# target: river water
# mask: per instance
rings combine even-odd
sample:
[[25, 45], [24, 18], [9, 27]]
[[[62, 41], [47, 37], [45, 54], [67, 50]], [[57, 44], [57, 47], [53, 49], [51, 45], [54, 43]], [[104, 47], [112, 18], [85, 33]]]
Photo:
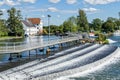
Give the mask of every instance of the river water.
[[[77, 76], [69, 77], [66, 79], [66, 78], [63, 80], [120, 80], [120, 57], [119, 59], [115, 59], [112, 63], [98, 69], [94, 71], [89, 72], [83, 75], [81, 75], [81, 74]], [[38, 40], [45, 41], [46, 40], [47, 42], [48, 38], [47, 36], [43, 36], [42, 37], [38, 37], [28, 38], [24, 38], [26, 39], [20, 41], [25, 42], [26, 42], [26, 43], [30, 41], [30, 40], [35, 41], [40, 41]], [[115, 41], [115, 43], [111, 43], [111, 45], [119, 46], [120, 48], [120, 36], [113, 36], [109, 38], [114, 41]], [[8, 54], [4, 55], [0, 55], [0, 60], [1, 62], [6, 61], [8, 60], [9, 56]], [[22, 55], [23, 56], [28, 56], [27, 52], [23, 52]], [[60, 39], [58, 37], [54, 36], [52, 36], [51, 39]], [[32, 53], [33, 54], [35, 54], [34, 50]], [[17, 41], [16, 39], [17, 43], [19, 40]], [[11, 40], [10, 42], [12, 42]]]
[[[37, 44], [37, 42], [41, 42], [42, 43], [46, 41], [47, 42], [49, 40], [56, 40], [60, 38], [61, 37], [55, 36], [49, 36], [51, 37], [45, 36], [29, 36], [31, 37], [27, 37], [23, 39], [13, 39], [0, 41], [0, 45], [10, 44], [11, 45], [15, 43], [17, 43], [22, 44], [20, 43], [28, 44], [36, 42]], [[8, 60], [10, 56], [10, 54], [0, 54], [0, 63], [4, 63], [10, 61]], [[25, 58], [29, 56], [29, 52], [27, 50], [26, 52], [22, 52], [22, 58]], [[37, 54], [46, 54], [46, 52], [47, 46], [44, 51], [45, 52], [40, 52]], [[32, 50], [31, 53], [34, 57], [36, 53], [35, 50]], [[16, 55], [12, 56], [14, 57], [15, 56], [16, 58]], [[56, 47], [58, 46], [57, 44]], [[15, 60], [18, 58], [14, 59]]]
[[[92, 72], [92, 71], [80, 76], [80, 75], [73, 77], [69, 77], [68, 80], [120, 80], [120, 56], [119, 59], [116, 59], [112, 62], [114, 63], [107, 64], [106, 66], [99, 68], [99, 69]], [[118, 46], [120, 47], [120, 36], [111, 36], [110, 39], [114, 41], [115, 41], [115, 43], [111, 43], [111, 45]]]

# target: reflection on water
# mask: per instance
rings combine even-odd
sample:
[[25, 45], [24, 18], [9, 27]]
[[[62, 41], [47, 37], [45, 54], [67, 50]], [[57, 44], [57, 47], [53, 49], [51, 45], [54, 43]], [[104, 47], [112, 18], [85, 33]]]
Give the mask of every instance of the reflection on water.
[[[44, 41], [48, 41], [48, 36], [31, 36], [29, 37], [28, 37], [16, 39], [4, 40], [0, 41], [0, 46], [6, 46], [6, 44], [9, 45], [13, 45], [13, 43], [16, 43], [17, 45], [17, 42], [19, 46], [19, 43], [23, 43], [28, 44], [36, 42], [40, 42], [43, 43]], [[10, 55], [8, 54], [0, 54], [0, 62], [7, 61]], [[60, 38], [61, 37], [53, 36], [55, 35], [51, 36], [50, 36], [49, 40], [51, 40], [56, 39], [56, 40]], [[22, 56], [25, 57], [29, 55], [29, 53], [27, 50], [26, 52], [22, 52]], [[31, 54], [36, 54], [35, 50], [33, 50], [32, 49]], [[40, 52], [37, 54], [41, 54], [45, 53], [45, 51], [44, 52]], [[45, 47], [45, 49], [46, 49], [46, 48]]]

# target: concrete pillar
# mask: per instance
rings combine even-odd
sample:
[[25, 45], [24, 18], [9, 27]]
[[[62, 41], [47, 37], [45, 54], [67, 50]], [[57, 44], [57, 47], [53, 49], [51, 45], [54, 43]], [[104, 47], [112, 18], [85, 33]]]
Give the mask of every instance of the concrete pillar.
[[29, 60], [30, 58], [30, 49], [29, 51]]
[[37, 49], [35, 49], [36, 53], [36, 59], [37, 57], [37, 52], [38, 54]]
[[8, 60], [11, 62], [13, 58], [12, 57], [12, 53], [10, 53], [10, 56]]

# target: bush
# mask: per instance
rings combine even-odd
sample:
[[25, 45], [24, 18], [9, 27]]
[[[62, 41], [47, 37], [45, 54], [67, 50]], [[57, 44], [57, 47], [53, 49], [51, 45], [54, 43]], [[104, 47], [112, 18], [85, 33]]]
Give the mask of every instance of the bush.
[[102, 43], [105, 44], [109, 44], [109, 41], [107, 39]]

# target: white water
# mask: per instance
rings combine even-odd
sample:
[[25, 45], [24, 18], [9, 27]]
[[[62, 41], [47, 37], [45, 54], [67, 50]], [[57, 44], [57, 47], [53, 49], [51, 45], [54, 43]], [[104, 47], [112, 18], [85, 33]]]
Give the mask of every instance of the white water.
[[108, 43], [113, 43], [118, 42], [110, 39], [106, 39], [110, 42]]
[[[79, 72], [71, 75], [60, 77], [53, 80], [73, 80], [75, 79], [71, 79], [69, 78], [76, 77], [81, 77], [86, 76], [90, 74], [95, 73], [98, 71], [103, 70], [109, 66], [109, 65], [114, 64], [120, 61], [120, 48], [116, 53], [115, 55], [114, 55], [109, 59], [98, 66], [92, 68], [88, 70], [82, 71], [84, 72]], [[93, 79], [94, 79], [94, 78], [93, 77]]]
[[[1, 72], [1, 74], [6, 74], [4, 75], [10, 74], [15, 72], [13, 71], [21, 70], [27, 67], [36, 65], [37, 66], [36, 64], [39, 64], [40, 62], [46, 60], [44, 59], [40, 59], [42, 60], [36, 60], [25, 64], [11, 69]], [[65, 50], [55, 54], [55, 55], [48, 57], [49, 58], [58, 56], [64, 54], [69, 51], [71, 51], [77, 49], [78, 49], [85, 46], [89, 45], [91, 44], [84, 44], [86, 45], [81, 45], [77, 47], [74, 47], [70, 49]], [[47, 58], [45, 59], [47, 60]]]
[[[91, 70], [89, 70], [85, 72], [84, 72], [86, 68], [84, 69], [85, 68], [81, 68], [79, 69], [79, 67], [78, 66], [82, 64], [86, 64], [86, 62], [90, 62], [92, 61], [88, 61], [92, 58], [98, 57], [96, 56], [100, 54], [104, 54], [108, 51], [114, 48], [110, 47], [111, 46], [103, 46], [97, 49], [92, 51], [90, 51], [89, 50], [91, 49], [92, 50], [92, 48], [98, 47], [98, 45], [94, 45], [92, 46], [91, 46], [82, 50], [74, 52], [75, 53], [71, 53], [67, 55], [62, 56], [57, 58], [43, 63], [39, 63], [31, 67], [29, 67], [26, 69], [25, 69], [19, 68], [18, 71], [19, 69], [21, 71], [16, 72], [14, 72], [17, 68], [14, 69], [13, 67], [13, 69], [13, 73], [9, 73], [9, 70], [7, 71], [2, 72], [2, 75], [0, 75], [1, 76], [5, 79], [9, 79], [8, 78], [11, 80], [22, 80], [26, 78], [28, 78], [28, 80], [29, 80], [30, 77], [38, 76], [46, 74], [49, 74], [44, 76], [46, 77], [42, 76], [44, 77], [39, 77], [38, 79], [40, 78], [41, 80], [45, 80], [43, 79], [47, 80], [49, 79], [50, 80], [54, 79], [55, 75], [58, 76], [63, 76], [67, 77], [62, 77], [58, 79], [64, 80], [64, 78], [68, 78], [69, 77], [72, 75], [74, 76], [77, 75], [82, 74], [78, 71], [81, 69], [82, 72], [87, 73], [90, 71], [92, 71], [92, 68], [89, 69]], [[84, 54], [85, 55], [80, 56], [80, 54], [84, 53], [86, 51], [89, 51], [88, 53]], [[76, 65], [78, 68], [73, 69], [71, 69], [75, 67]], [[79, 56], [74, 58], [74, 56], [77, 56], [78, 54]], [[58, 73], [53, 73], [53, 72], [57, 72]], [[1, 77], [0, 80], [3, 80]], [[12, 72], [12, 68], [10, 71]], [[72, 68], [69, 70], [67, 69]], [[67, 76], [66, 75], [68, 74], [69, 76]], [[101, 66], [100, 64], [99, 68]], [[57, 53], [56, 55], [58, 55]], [[95, 69], [97, 69], [96, 67]], [[51, 75], [51, 79], [50, 77]], [[21, 69], [23, 70], [21, 70], [20, 69]]]

